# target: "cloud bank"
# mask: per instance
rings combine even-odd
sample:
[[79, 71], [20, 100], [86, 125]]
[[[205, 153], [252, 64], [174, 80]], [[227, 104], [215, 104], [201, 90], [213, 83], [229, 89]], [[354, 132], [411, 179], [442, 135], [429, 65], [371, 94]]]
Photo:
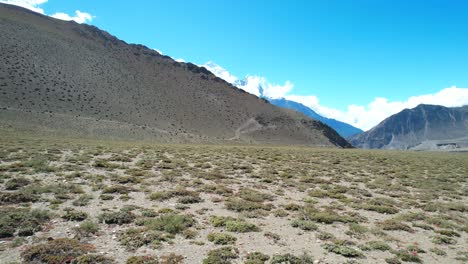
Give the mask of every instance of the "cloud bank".
[[[14, 5], [29, 9], [35, 12], [40, 13], [46, 15], [45, 11], [40, 7], [40, 6], [49, 0], [0, 0], [0, 3], [2, 3]], [[84, 23], [91, 22], [93, 18], [91, 14], [77, 10], [76, 10], [74, 16], [61, 12], [49, 15], [50, 16], [59, 19], [67, 21], [74, 21], [78, 23]]]
[[448, 107], [455, 107], [468, 105], [468, 88], [458, 88], [454, 86], [449, 88], [442, 89], [438, 93], [413, 96], [403, 101], [390, 101], [386, 98], [378, 97], [366, 105], [360, 105], [352, 104], [348, 105], [345, 111], [328, 107], [321, 105], [317, 96], [313, 95], [301, 96], [303, 95], [295, 95], [293, 90], [294, 84], [287, 80], [284, 85], [270, 84], [265, 77], [247, 75], [244, 79], [240, 80], [231, 74], [225, 69], [211, 61], [201, 66], [206, 68], [219, 77], [248, 92], [257, 96], [262, 96], [275, 99], [282, 98], [300, 103], [310, 108], [319, 114], [328, 118], [332, 118], [352, 125], [364, 130], [368, 130], [376, 125], [388, 117], [401, 111], [406, 108], [413, 108], [420, 104], [429, 104], [440, 105]]

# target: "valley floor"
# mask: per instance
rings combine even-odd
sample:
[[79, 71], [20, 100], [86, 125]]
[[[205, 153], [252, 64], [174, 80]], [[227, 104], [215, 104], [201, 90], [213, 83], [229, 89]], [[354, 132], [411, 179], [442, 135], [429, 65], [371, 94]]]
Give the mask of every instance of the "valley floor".
[[466, 263], [468, 259], [468, 153], [376, 151], [263, 146], [163, 145], [144, 142], [98, 141], [58, 138], [37, 138], [3, 130], [0, 137], [0, 263], [61, 263], [74, 260], [78, 263], [159, 263], [212, 263], [375, 263], [421, 262], [426, 263]]

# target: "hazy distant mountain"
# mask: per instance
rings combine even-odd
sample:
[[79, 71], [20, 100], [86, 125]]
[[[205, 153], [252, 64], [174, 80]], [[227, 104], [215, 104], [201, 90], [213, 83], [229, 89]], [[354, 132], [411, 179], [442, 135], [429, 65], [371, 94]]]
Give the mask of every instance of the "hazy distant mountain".
[[408, 149], [415, 149], [415, 150], [447, 148], [459, 148], [468, 147], [468, 106], [451, 108], [435, 105], [426, 105], [422, 104], [412, 109], [406, 109], [396, 114], [389, 117], [373, 128], [366, 132], [350, 137], [349, 140], [354, 146], [362, 148]]
[[271, 103], [275, 105], [280, 107], [292, 109], [300, 112], [314, 119], [322, 122], [326, 124], [338, 132], [342, 137], [346, 138], [359, 133], [363, 132], [362, 130], [346, 123], [337, 120], [324, 117], [318, 114], [310, 108], [302, 104], [282, 98], [283, 99], [266, 99]]
[[346, 123], [337, 120], [324, 117], [318, 114], [310, 108], [300, 103], [283, 98], [275, 99], [270, 98], [264, 94], [264, 90], [261, 83], [255, 81], [259, 79], [252, 78], [255, 83], [249, 83], [253, 80], [248, 78], [240, 79], [232, 75], [224, 68], [210, 61], [203, 65], [201, 65], [217, 76], [223, 79], [237, 87], [260, 97], [264, 98], [274, 105], [284, 108], [292, 109], [302, 113], [316, 120], [323, 122], [338, 132], [341, 136], [346, 138], [355, 134], [363, 132], [362, 130]]
[[232, 142], [334, 146], [350, 146], [347, 142], [329, 127], [296, 112], [283, 110], [257, 97], [238, 89], [217, 77], [207, 70], [190, 63], [179, 63], [141, 45], [130, 45], [95, 27], [53, 19], [16, 6], [0, 4], [0, 112], [0, 127], [29, 130], [51, 134], [64, 134], [97, 137], [115, 137], [148, 139], [166, 142]]

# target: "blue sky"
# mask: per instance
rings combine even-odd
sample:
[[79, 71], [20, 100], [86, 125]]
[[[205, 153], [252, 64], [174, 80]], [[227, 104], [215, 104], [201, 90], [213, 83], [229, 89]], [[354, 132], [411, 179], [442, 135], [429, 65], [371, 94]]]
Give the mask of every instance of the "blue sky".
[[[59, 13], [74, 15], [77, 10], [90, 14], [92, 19], [86, 22], [97, 26], [130, 43], [139, 43], [159, 50], [175, 59], [180, 58], [199, 64], [212, 61], [220, 65], [232, 74], [241, 78], [247, 75], [266, 77], [268, 83], [282, 85], [288, 81], [295, 86], [285, 96], [297, 96], [298, 100], [324, 114], [353, 123], [355, 116], [351, 116], [350, 106], [364, 107], [366, 113], [370, 111], [377, 98], [385, 98], [388, 103], [407, 103], [411, 96], [438, 95], [447, 87], [468, 87], [468, 1], [446, 0], [323, 0], [319, 1], [249, 0], [224, 1], [204, 0], [191, 1], [173, 0], [164, 1], [154, 0], [113, 1], [99, 0], [2, 0], [9, 2], [25, 3], [41, 9], [48, 15]], [[396, 111], [396, 106], [378, 116], [376, 120]], [[460, 90], [451, 94], [460, 105], [456, 98]], [[461, 89], [462, 96], [468, 97], [465, 90]], [[399, 104], [400, 108], [409, 104]]]

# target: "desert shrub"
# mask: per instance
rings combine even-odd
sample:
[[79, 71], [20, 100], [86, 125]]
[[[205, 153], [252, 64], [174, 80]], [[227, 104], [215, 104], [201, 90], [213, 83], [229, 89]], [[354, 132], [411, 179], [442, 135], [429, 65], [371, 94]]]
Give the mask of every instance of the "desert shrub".
[[172, 234], [177, 234], [181, 232], [195, 224], [195, 220], [191, 216], [185, 215], [179, 215], [172, 213], [168, 213], [170, 214], [165, 214], [160, 216], [156, 218], [148, 219], [143, 224], [149, 229], [153, 230], [162, 231]]
[[378, 226], [384, 230], [391, 231], [395, 231], [395, 230], [399, 231], [414, 232], [414, 230], [408, 225], [400, 221], [393, 219], [389, 219], [378, 223]]
[[168, 191], [157, 191], [159, 192], [154, 192], [150, 194], [149, 199], [152, 200], [156, 200], [160, 201], [169, 199], [173, 197], [172, 193]]
[[132, 256], [127, 259], [126, 264], [159, 264], [158, 258], [155, 256], [147, 255], [145, 256]]
[[203, 260], [203, 264], [226, 264], [231, 263], [231, 260], [238, 258], [238, 256], [239, 252], [237, 248], [232, 248], [234, 247], [226, 246], [228, 247], [223, 247], [209, 251], [206, 258]]
[[76, 240], [73, 239], [63, 238], [52, 240], [42, 244], [30, 246], [20, 254], [25, 263], [44, 263], [55, 264], [70, 263], [75, 261], [81, 256], [85, 255], [90, 252], [94, 251], [94, 249], [91, 245], [87, 244], [83, 244]]
[[361, 258], [365, 256], [359, 251], [355, 249], [345, 245], [337, 244], [326, 244], [322, 246], [324, 247], [323, 248], [328, 251], [336, 254], [341, 255], [345, 257], [354, 258]]
[[237, 239], [237, 238], [229, 234], [225, 233], [209, 233], [207, 237], [208, 241], [212, 242], [217, 245], [223, 245], [234, 244]]
[[77, 206], [85, 206], [89, 204], [89, 203], [93, 198], [93, 196], [92, 195], [84, 194], [82, 195], [81, 195], [76, 199], [72, 202], [72, 205]]
[[128, 211], [120, 210], [122, 211], [114, 212], [107, 212], [103, 213], [98, 217], [99, 221], [100, 221], [107, 224], [119, 224], [119, 225], [131, 223], [136, 218], [134, 214]]
[[391, 248], [388, 244], [382, 241], [369, 241], [364, 244], [359, 246], [360, 249], [364, 251], [373, 251], [371, 250], [387, 251], [391, 249]]
[[450, 245], [456, 244], [457, 242], [454, 238], [446, 236], [436, 235], [432, 240], [432, 241], [434, 244], [443, 245], [443, 244]]
[[297, 264], [312, 264], [315, 262], [314, 261], [313, 257], [305, 253], [304, 254], [300, 256], [296, 256], [292, 254], [288, 253], [287, 254], [279, 255], [274, 255], [271, 259], [271, 264], [280, 264], [284, 263]]
[[0, 205], [7, 205], [25, 203], [33, 202], [37, 201], [39, 197], [35, 194], [28, 192], [22, 191], [18, 191], [16, 192], [0, 192]]
[[291, 222], [292, 227], [299, 228], [306, 231], [313, 231], [318, 229], [318, 227], [315, 222], [304, 220], [295, 220]]
[[182, 255], [178, 255], [174, 253], [169, 253], [171, 254], [161, 256], [160, 261], [161, 264], [179, 264], [184, 263], [184, 258]]
[[392, 252], [396, 255], [396, 257], [399, 259], [405, 262], [409, 262], [422, 263], [422, 261], [418, 255], [413, 252], [406, 250], [400, 250]]
[[210, 223], [215, 227], [222, 227], [226, 228], [227, 231], [239, 233], [252, 232], [257, 232], [261, 230], [255, 225], [251, 223], [249, 223], [242, 219], [237, 219], [230, 217], [216, 216], [212, 216], [210, 219]]
[[26, 186], [30, 184], [30, 180], [27, 179], [23, 177], [18, 177], [11, 179], [6, 182], [5, 185], [6, 190], [17, 190], [22, 187]]
[[314, 209], [307, 209], [303, 211], [303, 216], [300, 218], [303, 220], [307, 220], [314, 221], [319, 223], [330, 224], [337, 222], [347, 223], [351, 223], [358, 222], [357, 218], [350, 215], [347, 215], [343, 213], [339, 213], [332, 210], [322, 210], [322, 211]]
[[134, 189], [130, 187], [122, 185], [110, 185], [112, 186], [105, 187], [102, 192], [104, 194], [109, 194], [111, 193], [116, 194], [114, 193], [123, 194], [127, 194], [133, 191], [134, 191]]
[[455, 231], [447, 229], [442, 229], [440, 230], [435, 230], [436, 233], [446, 236], [451, 237], [460, 237], [461, 235]]
[[43, 224], [50, 219], [50, 214], [48, 211], [36, 209], [31, 210], [23, 208], [7, 208], [0, 208], [0, 238], [5, 237], [10, 237], [14, 236], [15, 232], [18, 232], [18, 235], [23, 236], [29, 236], [42, 229], [42, 224]]
[[446, 256], [447, 254], [444, 250], [437, 248], [431, 248], [430, 251], [439, 256]]
[[365, 234], [370, 230], [366, 227], [355, 223], [350, 223], [349, 226], [349, 230], [345, 232], [348, 235], [357, 238], [361, 238], [365, 237]]
[[260, 203], [263, 202], [267, 201], [271, 201], [273, 200], [273, 196], [269, 194], [264, 193], [251, 189], [242, 189], [239, 193], [239, 197], [247, 201]]
[[119, 234], [119, 239], [120, 243], [130, 250], [135, 250], [143, 246], [148, 245], [155, 247], [157, 247], [163, 242], [169, 241], [173, 239], [173, 235], [158, 231], [147, 230], [146, 228], [130, 228]]
[[107, 257], [103, 255], [93, 254], [88, 254], [77, 257], [73, 264], [113, 264], [115, 263], [114, 259]]
[[71, 209], [65, 210], [66, 213], [63, 215], [62, 216], [63, 219], [70, 221], [82, 221], [88, 218], [88, 214], [86, 212], [78, 211]]
[[99, 227], [98, 224], [88, 220], [83, 222], [78, 226], [73, 228], [73, 230], [79, 238], [80, 237], [88, 237], [92, 235], [97, 233], [99, 231]]
[[335, 239], [335, 237], [332, 233], [326, 232], [320, 232], [318, 233], [317, 233], [316, 237], [321, 240], [330, 240]]
[[252, 252], [247, 255], [244, 264], [263, 264], [269, 260], [270, 258], [269, 256], [260, 252]]
[[228, 199], [225, 203], [226, 208], [233, 211], [238, 212], [250, 211], [259, 210], [264, 210], [269, 211], [274, 207], [270, 204], [265, 204], [257, 202], [254, 202], [236, 198], [230, 198], [232, 199]]
[[113, 200], [114, 198], [114, 196], [109, 194], [102, 194], [98, 197], [102, 200]]
[[196, 196], [184, 196], [180, 197], [177, 201], [179, 203], [186, 204], [190, 204], [199, 203], [203, 201], [198, 195]]

